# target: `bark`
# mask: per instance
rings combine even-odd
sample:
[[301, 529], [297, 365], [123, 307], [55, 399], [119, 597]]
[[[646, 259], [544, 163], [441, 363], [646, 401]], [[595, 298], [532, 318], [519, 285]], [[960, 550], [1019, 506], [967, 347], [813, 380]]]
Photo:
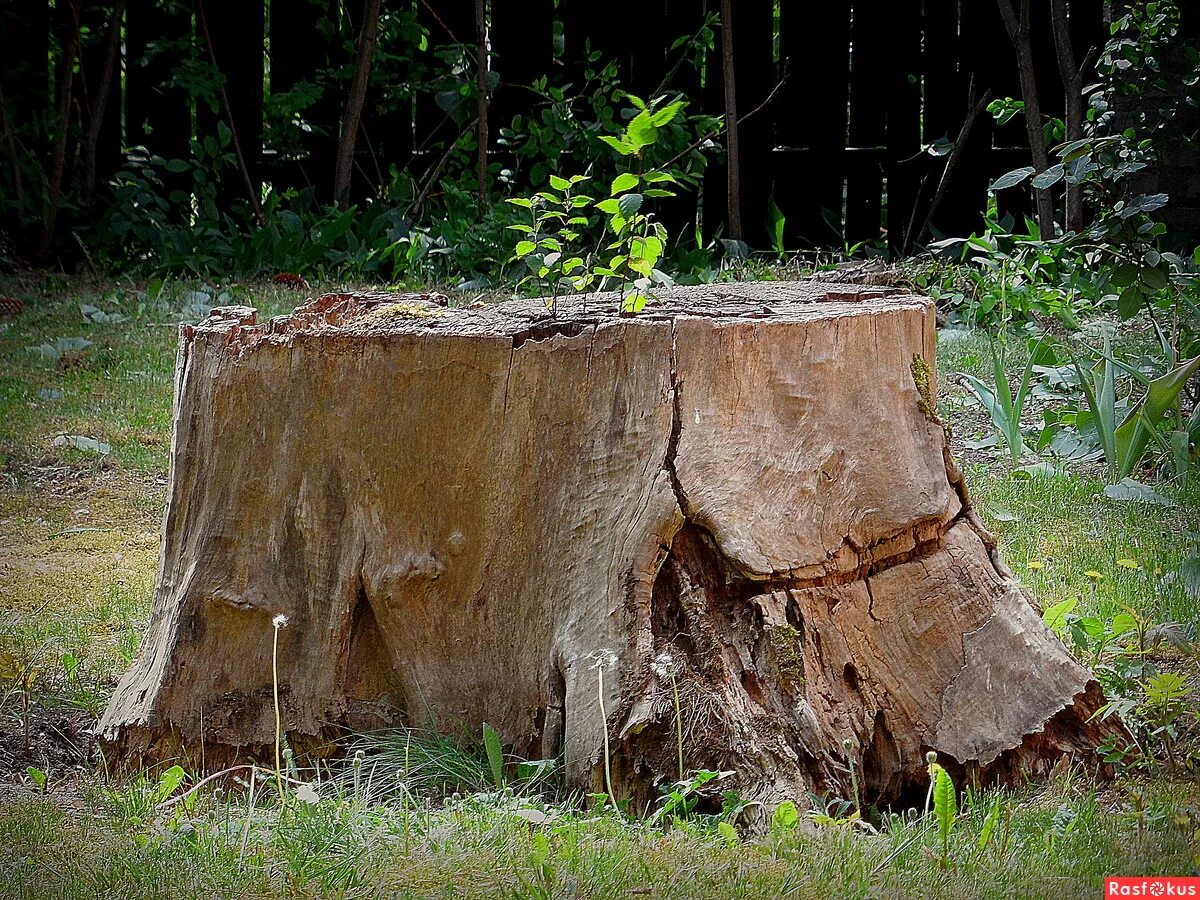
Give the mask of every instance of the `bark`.
[[[1039, 175], [1050, 167], [1045, 138], [1034, 64], [1030, 25], [1032, 0], [1019, 0], [1019, 11], [1013, 7], [1013, 0], [997, 0], [1004, 26], [1016, 55], [1020, 85], [1024, 104], [1024, 119], [1034, 167]], [[1049, 189], [1034, 189], [1038, 223], [1043, 237], [1054, 237], [1055, 215], [1053, 200]]]
[[[1065, 112], [1064, 122], [1066, 142], [1078, 141], [1083, 135], [1084, 106], [1083, 85], [1083, 70], [1077, 62], [1070, 34], [1066, 0], [1051, 0], [1051, 19], [1058, 67], [1063, 87]], [[1083, 227], [1083, 198], [1081, 186], [1065, 182], [1065, 204], [1064, 225], [1066, 231], [1079, 233]]]
[[[561, 299], [558, 319], [548, 320], [541, 300], [448, 310], [425, 296], [329, 295], [262, 325], [245, 306], [218, 310], [202, 325], [180, 329], [168, 507], [152, 619], [139, 659], [122, 680], [101, 723], [108, 759], [135, 765], [176, 758], [217, 768], [240, 756], [270, 757], [273, 739], [272, 616], [290, 617], [280, 636], [280, 690], [288, 739], [299, 752], [322, 753], [338, 730], [398, 722], [474, 737], [487, 721], [519, 757], [562, 757], [569, 786], [602, 791], [604, 734], [610, 734], [615, 792], [642, 811], [659, 781], [677, 778], [673, 686], [679, 689], [686, 767], [734, 771], [718, 785], [770, 807], [813, 791], [850, 797], [849, 764], [857, 767], [867, 802], [905, 799], [923, 791], [928, 749], [957, 773], [1013, 782], [1069, 756], [1093, 763], [1095, 744], [1121, 727], [1090, 718], [1102, 700], [1096, 682], [1042, 623], [975, 516], [934, 409], [934, 308], [929, 300], [871, 288], [813, 283], [668, 289], [642, 316], [621, 317], [616, 295]], [[597, 662], [606, 666], [604, 718], [598, 704]]]
[[339, 142], [334, 184], [334, 202], [344, 210], [348, 205], [357, 133], [363, 109], [378, 34], [381, 0], [365, 0], [363, 8], [363, 20], [358, 39], [358, 52], [355, 71], [349, 92]]

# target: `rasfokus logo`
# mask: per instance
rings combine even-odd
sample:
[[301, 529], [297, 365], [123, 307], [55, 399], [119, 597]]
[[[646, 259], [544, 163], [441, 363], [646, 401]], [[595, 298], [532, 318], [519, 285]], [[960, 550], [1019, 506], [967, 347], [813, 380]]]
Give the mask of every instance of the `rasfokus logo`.
[[1132, 877], [1108, 877], [1105, 881], [1104, 898], [1200, 898], [1200, 877], [1134, 876]]

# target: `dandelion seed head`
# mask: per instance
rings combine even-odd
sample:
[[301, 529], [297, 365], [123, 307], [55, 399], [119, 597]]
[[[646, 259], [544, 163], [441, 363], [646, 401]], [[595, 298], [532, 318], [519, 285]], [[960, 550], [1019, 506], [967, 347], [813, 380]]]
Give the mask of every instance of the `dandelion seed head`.
[[659, 679], [671, 679], [677, 677], [683, 670], [682, 664], [669, 650], [664, 650], [657, 654], [651, 664], [651, 669]]
[[601, 648], [590, 655], [594, 662], [591, 668], [602, 671], [609, 668], [615, 668], [618, 662], [617, 656], [611, 649]]
[[279, 613], [273, 617], [272, 622], [273, 627], [277, 630], [284, 628], [287, 626], [289, 619], [285, 614]]

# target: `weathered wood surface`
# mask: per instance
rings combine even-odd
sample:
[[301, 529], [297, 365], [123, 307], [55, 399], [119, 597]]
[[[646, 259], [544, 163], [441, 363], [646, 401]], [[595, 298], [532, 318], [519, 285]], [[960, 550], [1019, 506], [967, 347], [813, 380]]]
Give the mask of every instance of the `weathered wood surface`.
[[[1002, 562], [973, 511], [934, 408], [935, 331], [932, 303], [891, 290], [826, 284], [746, 284], [670, 290], [638, 317], [619, 317], [611, 295], [563, 301], [553, 322], [537, 300], [448, 310], [431, 296], [330, 295], [264, 324], [248, 308], [228, 308], [181, 332], [168, 505], [152, 620], [139, 659], [122, 681], [100, 726], [113, 754], [132, 763], [204, 755], [210, 766], [236, 755], [262, 753], [273, 742], [271, 617], [288, 615], [279, 650], [284, 718], [292, 746], [313, 751], [342, 727], [398, 722], [476, 737], [485, 720], [524, 758], [563, 756], [570, 783], [600, 790], [603, 730], [611, 735], [618, 793], [644, 803], [656, 779], [676, 777], [673, 692], [655, 657], [677, 670], [689, 768], [732, 769], [743, 796], [770, 805], [814, 790], [849, 796], [848, 761], [859, 767], [867, 799], [894, 799], [922, 781], [930, 748], [951, 768], [988, 778], [1046, 769], [1067, 754], [1086, 761], [1112, 725], [1088, 721], [1102, 700], [1097, 684], [1047, 629]], [[612, 654], [605, 680], [607, 722], [600, 715], [595, 664]]]

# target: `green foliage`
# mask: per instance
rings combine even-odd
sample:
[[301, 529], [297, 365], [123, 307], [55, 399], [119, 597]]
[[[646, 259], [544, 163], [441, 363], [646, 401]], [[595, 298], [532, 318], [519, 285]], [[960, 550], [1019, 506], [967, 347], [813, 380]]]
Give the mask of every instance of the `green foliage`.
[[1000, 820], [1002, 808], [1002, 796], [997, 792], [988, 813], [980, 829], [976, 844], [977, 851], [981, 854], [986, 851], [992, 840]]
[[992, 349], [994, 388], [972, 374], [961, 372], [959, 376], [987, 411], [994, 427], [1006, 446], [1013, 466], [1018, 465], [1025, 453], [1026, 448], [1023, 436], [1021, 418], [1032, 387], [1031, 378], [1035, 364], [1044, 363], [1047, 358], [1042, 352], [1042, 342], [1031, 342], [1028, 360], [1015, 392], [1011, 388], [1006, 372], [1004, 356], [993, 343]]
[[[530, 197], [509, 199], [507, 203], [530, 211], [531, 222], [508, 226], [523, 236], [515, 245], [511, 260], [524, 262], [531, 272], [520, 283], [546, 292], [551, 315], [557, 315], [558, 290], [565, 288], [577, 292], [599, 285], [620, 290], [622, 311], [631, 315], [641, 311], [651, 297], [653, 284], [671, 284], [670, 278], [657, 268], [667, 249], [668, 230], [644, 208], [647, 200], [676, 196], [669, 186], [677, 185], [681, 179], [669, 171], [643, 169], [647, 153], [655, 147], [663, 130], [675, 121], [686, 104], [678, 100], [662, 106], [625, 94], [636, 112], [619, 135], [605, 135], [606, 142], [634, 170], [620, 172], [612, 179], [606, 199], [598, 201], [573, 191], [588, 178], [579, 174], [566, 178], [550, 175], [550, 188]], [[589, 235], [598, 249], [590, 254], [577, 250]], [[589, 207], [601, 215], [591, 218], [585, 214]]]
[[778, 834], [797, 829], [799, 821], [799, 814], [795, 804], [791, 801], [784, 801], [777, 806], [771, 818], [770, 829], [773, 834]]
[[506, 783], [504, 771], [504, 754], [501, 740], [498, 734], [491, 725], [484, 723], [483, 728], [483, 734], [484, 746], [492, 779], [492, 783], [495, 788], [500, 789], [504, 787]]
[[[1112, 309], [1125, 321], [1145, 309], [1170, 310], [1180, 286], [1188, 280], [1188, 262], [1163, 245], [1167, 228], [1156, 216], [1169, 201], [1167, 194], [1138, 192], [1136, 176], [1159, 158], [1166, 147], [1192, 139], [1182, 127], [1184, 108], [1200, 105], [1200, 52], [1181, 39], [1179, 27], [1180, 11], [1173, 0], [1131, 5], [1112, 25], [1112, 34], [1096, 62], [1098, 80], [1086, 89], [1087, 111], [1082, 137], [1063, 143], [1063, 122], [1048, 118], [1045, 132], [1057, 161], [1041, 174], [1029, 165], [1006, 173], [991, 184], [992, 191], [1010, 190], [1024, 184], [1040, 190], [1062, 186], [1081, 193], [1091, 214], [1090, 222], [1073, 230], [1043, 235], [1031, 221], [1023, 227], [989, 209], [982, 235], [936, 242], [933, 248], [959, 254], [980, 268], [975, 295], [959, 301], [973, 323], [1049, 314], [1075, 329], [1082, 314]], [[993, 102], [988, 108], [1002, 127], [1024, 112], [1024, 102], [1007, 98]]]
[[658, 809], [648, 818], [651, 824], [672, 825], [687, 819], [705, 796], [704, 787], [710, 783], [732, 775], [732, 771], [697, 770], [691, 777], [676, 782], [663, 792]]
[[[1191, 456], [1191, 437], [1179, 424], [1179, 398], [1189, 380], [1200, 368], [1200, 356], [1184, 361], [1152, 380], [1133, 367], [1121, 366], [1144, 390], [1139, 400], [1125, 403], [1124, 415], [1120, 412], [1116, 387], [1118, 362], [1114, 359], [1107, 341], [1101, 359], [1087, 373], [1077, 359], [1073, 361], [1107, 465], [1110, 480], [1118, 481], [1132, 475], [1153, 441], [1158, 441], [1173, 453], [1177, 470], [1186, 475]], [[1177, 413], [1172, 435], [1181, 434], [1184, 440], [1167, 442], [1160, 433], [1160, 424], [1171, 411]]]
[[532, 223], [516, 223], [507, 228], [524, 235], [516, 244], [510, 261], [522, 261], [530, 271], [518, 283], [518, 288], [531, 289], [545, 298], [551, 316], [557, 316], [557, 296], [564, 287], [574, 292], [585, 292], [595, 283], [595, 277], [576, 250], [591, 222], [584, 213], [595, 200], [590, 196], [574, 193], [575, 189], [587, 181], [587, 177], [578, 175], [567, 178], [550, 175], [550, 187], [529, 198], [511, 198], [506, 202], [529, 211]]
[[949, 845], [951, 832], [958, 814], [956, 789], [948, 772], [937, 763], [932, 763], [929, 768], [933, 782], [933, 808], [936, 821], [940, 848], [940, 862], [943, 868], [949, 864]]

